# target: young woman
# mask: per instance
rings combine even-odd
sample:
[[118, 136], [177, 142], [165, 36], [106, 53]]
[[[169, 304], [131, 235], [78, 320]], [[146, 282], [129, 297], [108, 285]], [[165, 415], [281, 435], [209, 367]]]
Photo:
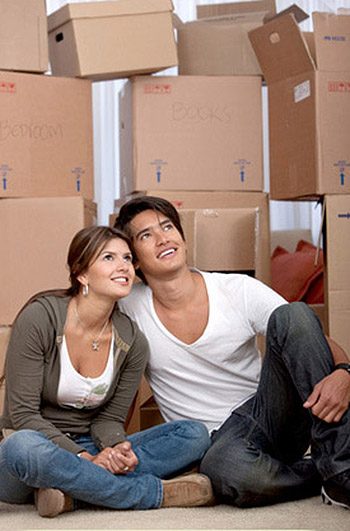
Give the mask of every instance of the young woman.
[[28, 503], [35, 492], [36, 504], [40, 515], [51, 517], [79, 506], [79, 501], [117, 509], [147, 509], [160, 507], [204, 505], [212, 499], [210, 481], [199, 473], [168, 480], [163, 479], [188, 469], [202, 457], [210, 443], [207, 429], [199, 422], [175, 421], [126, 437], [124, 425], [129, 408], [136, 392], [148, 357], [148, 345], [144, 336], [133, 321], [118, 310], [116, 302], [130, 293], [135, 274], [129, 240], [121, 231], [107, 227], [91, 227], [79, 231], [72, 240], [68, 254], [68, 263], [71, 285], [69, 289], [42, 293], [32, 298], [19, 313], [13, 327], [6, 360], [6, 396], [3, 416], [0, 423], [4, 433], [14, 430], [0, 445], [0, 500], [9, 503]]

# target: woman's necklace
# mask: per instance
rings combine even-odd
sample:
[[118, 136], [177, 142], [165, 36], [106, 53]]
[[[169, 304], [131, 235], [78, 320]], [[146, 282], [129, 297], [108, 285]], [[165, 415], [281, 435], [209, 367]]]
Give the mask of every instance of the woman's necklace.
[[[92, 338], [91, 345], [92, 350], [95, 351], [99, 351], [100, 345], [100, 339], [107, 327], [110, 321], [110, 318], [108, 318], [102, 327], [99, 333], [96, 338]], [[84, 329], [86, 329], [86, 328], [79, 315], [77, 306], [76, 303], [73, 307], [75, 315], [77, 319], [77, 320]]]

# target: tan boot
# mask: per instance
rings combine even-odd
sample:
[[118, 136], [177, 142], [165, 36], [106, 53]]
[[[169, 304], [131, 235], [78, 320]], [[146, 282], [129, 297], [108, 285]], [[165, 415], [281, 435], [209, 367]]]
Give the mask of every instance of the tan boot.
[[207, 505], [214, 505], [215, 500], [212, 489], [211, 483], [208, 477], [202, 474], [195, 473], [187, 475], [183, 475], [170, 480], [163, 480], [163, 499], [161, 507], [191, 507]]
[[38, 512], [40, 516], [45, 517], [51, 518], [56, 516], [62, 513], [72, 511], [74, 510], [73, 499], [61, 491], [57, 489], [49, 488], [39, 488], [35, 493], [35, 504]]

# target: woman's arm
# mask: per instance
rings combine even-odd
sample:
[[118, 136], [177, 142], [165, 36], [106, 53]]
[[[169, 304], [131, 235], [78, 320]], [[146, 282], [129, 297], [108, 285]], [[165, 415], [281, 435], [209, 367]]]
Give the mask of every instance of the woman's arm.
[[[34, 302], [25, 308], [18, 317], [13, 327], [6, 357], [6, 393], [7, 411], [6, 408], [4, 422], [14, 429], [30, 429], [42, 432], [57, 444], [73, 453], [77, 453], [83, 449], [65, 435], [49, 421], [42, 416], [41, 411], [43, 406], [42, 398], [44, 383], [44, 373], [45, 363], [48, 363], [48, 355], [51, 349], [55, 348], [55, 340], [56, 334], [53, 325], [45, 308], [39, 302]], [[54, 378], [51, 374], [52, 384], [54, 386]]]

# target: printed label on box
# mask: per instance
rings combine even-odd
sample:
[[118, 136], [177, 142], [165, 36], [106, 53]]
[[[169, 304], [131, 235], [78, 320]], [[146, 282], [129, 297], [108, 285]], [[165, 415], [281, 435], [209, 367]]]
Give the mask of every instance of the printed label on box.
[[166, 94], [170, 94], [171, 92], [171, 84], [165, 83], [151, 83], [144, 85], [143, 89], [145, 94], [161, 94], [159, 95]]
[[12, 170], [7, 164], [2, 164], [0, 167], [1, 188], [3, 192], [8, 190], [8, 179], [9, 175]]
[[335, 168], [336, 167], [338, 167], [339, 171], [339, 175], [340, 185], [343, 186], [345, 185], [345, 179], [346, 177], [345, 172], [350, 166], [350, 162], [346, 160], [340, 160], [334, 163]]
[[16, 93], [16, 83], [12, 82], [0, 81], [0, 92], [3, 93]]
[[328, 84], [328, 91], [331, 92], [350, 92], [350, 81], [329, 81]]
[[350, 219], [350, 212], [345, 212], [347, 213], [339, 213], [338, 212], [337, 217], [340, 218]]
[[76, 184], [76, 191], [79, 192], [81, 191], [82, 176], [85, 174], [85, 170], [83, 168], [79, 167], [76, 167], [71, 170], [74, 176], [75, 176]]
[[294, 87], [294, 102], [297, 103], [311, 96], [311, 85], [309, 80], [306, 81]]
[[157, 159], [149, 163], [153, 166], [155, 166], [155, 171], [156, 183], [158, 184], [161, 182], [163, 166], [167, 165], [168, 164], [166, 161], [159, 159]]
[[246, 178], [246, 173], [247, 165], [248, 167], [251, 163], [252, 162], [245, 159], [237, 159], [239, 160], [234, 161], [234, 165], [239, 166], [239, 178], [240, 182], [245, 182]]
[[336, 42], [345, 42], [346, 40], [346, 36], [344, 35], [325, 35], [323, 36], [323, 40], [325, 40], [331, 42], [331, 41]]

